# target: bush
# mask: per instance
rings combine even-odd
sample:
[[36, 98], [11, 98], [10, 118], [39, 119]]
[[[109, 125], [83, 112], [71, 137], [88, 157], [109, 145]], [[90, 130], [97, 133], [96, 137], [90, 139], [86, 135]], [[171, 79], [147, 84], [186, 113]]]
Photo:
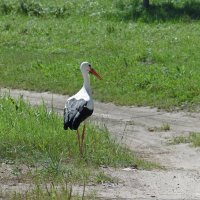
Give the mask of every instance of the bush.
[[156, 21], [177, 20], [184, 19], [196, 20], [200, 19], [200, 2], [194, 0], [192, 1], [186, 1], [182, 3], [169, 1], [167, 2], [161, 2], [155, 3], [150, 5], [148, 9], [144, 9], [142, 2], [142, 1], [138, 0], [126, 1], [118, 0], [116, 3], [117, 12], [116, 15], [119, 19], [128, 20], [138, 20], [146, 22]]
[[39, 2], [32, 0], [34, 1], [21, 0], [23, 1], [14, 1], [16, 2], [8, 1], [2, 1], [0, 5], [0, 13], [4, 15], [6, 15], [12, 13], [17, 13], [25, 15], [34, 16], [47, 16], [49, 15], [57, 17], [62, 17], [66, 15], [69, 15], [69, 12], [67, 8], [66, 7], [68, 4], [61, 6], [57, 7], [53, 6], [45, 7]]

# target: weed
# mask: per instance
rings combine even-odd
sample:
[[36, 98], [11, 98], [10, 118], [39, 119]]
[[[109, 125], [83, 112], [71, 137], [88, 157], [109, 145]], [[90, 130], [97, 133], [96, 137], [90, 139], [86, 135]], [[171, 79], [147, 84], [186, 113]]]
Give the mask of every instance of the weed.
[[155, 132], [163, 132], [164, 131], [165, 132], [170, 130], [170, 125], [168, 124], [164, 124], [166, 123], [163, 124], [159, 127], [151, 127], [147, 129], [151, 132], [157, 131]]
[[104, 183], [116, 183], [117, 181], [117, 179], [109, 176], [102, 172], [101, 172], [97, 174], [96, 178], [96, 182], [99, 183], [103, 184]]
[[190, 141], [189, 137], [183, 136], [176, 136], [178, 137], [174, 137], [173, 140], [172, 144], [177, 144], [186, 143], [190, 143]]
[[189, 137], [190, 139], [190, 140], [195, 147], [200, 147], [200, 133], [198, 132], [194, 132], [192, 133], [191, 133]]
[[11, 200], [18, 200], [22, 199], [33, 200], [39, 199], [37, 200], [46, 200], [50, 199], [61, 200], [66, 200], [64, 199], [72, 200], [70, 199], [77, 200], [85, 198], [83, 197], [85, 196], [80, 197], [77, 195], [72, 197], [72, 186], [69, 187], [71, 188], [66, 188], [65, 185], [61, 186], [55, 186], [53, 182], [49, 185], [46, 184], [45, 187], [38, 185], [35, 189], [25, 192], [25, 194], [17, 193], [17, 192], [13, 194], [9, 195]]
[[170, 125], [168, 124], [163, 124], [160, 128], [161, 131], [169, 131], [170, 129]]
[[194, 147], [199, 147], [200, 145], [200, 133], [196, 132], [193, 132], [188, 135], [190, 136], [180, 136], [174, 137], [172, 142], [170, 143], [173, 144], [188, 143], [192, 143], [192, 145], [196, 146]]

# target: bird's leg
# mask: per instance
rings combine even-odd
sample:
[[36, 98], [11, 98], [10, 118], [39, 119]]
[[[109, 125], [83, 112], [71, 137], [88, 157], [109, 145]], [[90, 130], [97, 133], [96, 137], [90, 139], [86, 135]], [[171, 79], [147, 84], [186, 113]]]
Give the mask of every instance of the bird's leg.
[[77, 137], [79, 146], [79, 150], [81, 153], [81, 148], [80, 137], [79, 130], [77, 128]]
[[81, 155], [83, 155], [84, 142], [85, 138], [85, 133], [86, 125], [84, 122], [83, 131], [82, 129], [81, 143]]

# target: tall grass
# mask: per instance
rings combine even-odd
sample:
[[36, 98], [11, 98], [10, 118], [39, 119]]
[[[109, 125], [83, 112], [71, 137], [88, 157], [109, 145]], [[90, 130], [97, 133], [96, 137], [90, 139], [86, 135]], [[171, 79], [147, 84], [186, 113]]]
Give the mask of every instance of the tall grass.
[[85, 151], [83, 157], [80, 156], [77, 141], [76, 133], [72, 131], [63, 131], [63, 120], [55, 113], [51, 111], [47, 111], [44, 105], [34, 108], [31, 107], [21, 99], [15, 100], [8, 96], [5, 96], [0, 99], [0, 154], [1, 162], [6, 162], [11, 161], [17, 164], [26, 164], [35, 168], [40, 174], [40, 169], [42, 169], [42, 174], [45, 175], [45, 173], [57, 176], [65, 174], [70, 180], [71, 176], [75, 180], [87, 179], [90, 175], [90, 168], [102, 165], [117, 167], [124, 166], [129, 166], [135, 164], [142, 168], [154, 167], [150, 163], [140, 160], [127, 150], [121, 147], [111, 140], [107, 132], [89, 124], [86, 131]]
[[50, 187], [46, 186], [46, 188], [41, 188], [43, 187], [38, 186], [34, 189], [32, 191], [28, 191], [24, 194], [15, 192], [14, 194], [10, 194], [8, 195], [10, 200], [19, 200], [23, 199], [30, 200], [47, 200], [51, 199], [58, 200], [72, 200], [70, 199], [76, 200], [80, 200], [84, 198], [84, 196], [80, 196], [72, 194], [73, 191], [72, 187], [66, 186], [68, 185], [63, 185], [62, 187], [58, 187], [53, 184]]
[[[194, 3], [186, 1], [175, 3], [158, 3], [161, 1], [151, 1], [150, 11], [145, 11], [137, 5], [137, 1], [100, 1], [96, 0], [90, 1], [45, 1], [19, 1], [3, 1], [1, 8], [6, 11], [0, 13], [0, 86], [41, 91], [51, 91], [56, 93], [73, 94], [82, 86], [82, 77], [79, 71], [79, 64], [86, 60], [92, 63], [94, 68], [103, 76], [104, 81], [96, 81], [92, 79], [93, 97], [101, 101], [111, 101], [117, 104], [126, 105], [136, 105], [155, 106], [167, 109], [173, 109], [179, 107], [196, 109], [199, 104], [199, 87], [200, 81], [199, 70], [199, 35], [200, 27], [198, 16], [194, 19], [187, 13], [195, 7], [198, 11], [198, 2]], [[61, 9], [65, 7], [63, 15], [58, 17], [52, 10]], [[34, 14], [34, 10], [38, 5], [41, 15]], [[139, 11], [139, 16], [132, 18], [132, 14]], [[170, 16], [173, 12], [178, 15]], [[20, 11], [22, 5], [24, 11]], [[178, 9], [183, 9], [180, 13]]]

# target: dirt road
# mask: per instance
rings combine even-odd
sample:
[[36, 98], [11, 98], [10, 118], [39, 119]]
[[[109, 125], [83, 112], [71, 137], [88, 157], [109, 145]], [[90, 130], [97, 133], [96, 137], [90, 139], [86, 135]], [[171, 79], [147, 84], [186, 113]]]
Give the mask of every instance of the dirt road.
[[[124, 169], [103, 169], [106, 173], [119, 178], [120, 182], [118, 185], [107, 185], [91, 186], [87, 187], [87, 191], [96, 190], [98, 196], [103, 199], [138, 199], [181, 200], [200, 200], [200, 148], [195, 148], [187, 144], [172, 145], [168, 142], [175, 136], [182, 135], [186, 135], [192, 132], [200, 132], [200, 113], [176, 112], [169, 113], [164, 111], [159, 111], [146, 107], [123, 107], [110, 104], [95, 102], [95, 111], [92, 118], [98, 124], [106, 126], [111, 134], [120, 144], [125, 145], [132, 150], [145, 159], [156, 162], [165, 167], [167, 170], [155, 170], [151, 171]], [[67, 96], [47, 93], [39, 93], [20, 90], [13, 90], [1, 89], [0, 93], [9, 92], [11, 96], [16, 97], [21, 95], [33, 105], [37, 105], [44, 101], [48, 105], [60, 113], [63, 114], [63, 107]], [[168, 125], [169, 130], [165, 132], [163, 126]], [[6, 187], [4, 184], [0, 187]]]

